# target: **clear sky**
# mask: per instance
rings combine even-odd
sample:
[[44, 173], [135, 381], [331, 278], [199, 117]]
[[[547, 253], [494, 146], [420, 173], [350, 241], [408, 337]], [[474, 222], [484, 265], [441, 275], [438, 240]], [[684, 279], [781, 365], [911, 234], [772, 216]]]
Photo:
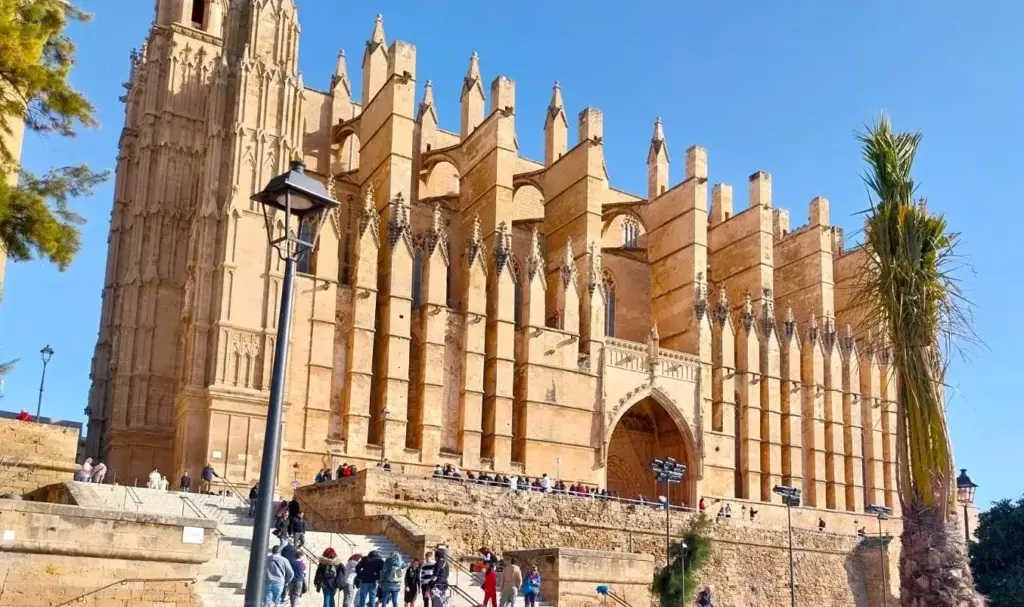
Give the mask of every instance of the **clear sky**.
[[[807, 202], [819, 194], [832, 200], [832, 220], [850, 234], [859, 228], [866, 203], [855, 131], [884, 109], [898, 128], [922, 129], [925, 135], [915, 174], [931, 208], [946, 214], [952, 227], [964, 234], [962, 252], [975, 268], [962, 279], [976, 307], [976, 330], [985, 343], [952, 367], [949, 415], [957, 461], [979, 485], [978, 504], [1024, 494], [1024, 408], [1018, 405], [1022, 332], [1020, 244], [1024, 210], [1013, 174], [1024, 166], [1024, 36], [1024, 4], [1011, 0], [965, 4], [941, 1], [644, 2], [578, 1], [450, 2], [305, 0], [300, 3], [300, 64], [307, 86], [326, 90], [339, 47], [347, 49], [350, 77], [359, 91], [361, 53], [377, 11], [384, 13], [387, 39], [405, 39], [418, 47], [418, 86], [432, 78], [442, 128], [458, 131], [460, 88], [472, 50], [479, 52], [485, 84], [501, 73], [517, 81], [517, 137], [524, 156], [543, 159], [543, 120], [553, 81], [560, 80], [570, 122], [570, 141], [575, 141], [575, 114], [588, 104], [604, 110], [606, 163], [614, 186], [645, 195], [646, 154], [655, 117], [661, 115], [671, 155], [673, 184], [682, 177], [684, 149], [695, 143], [708, 148], [711, 181], [734, 184], [738, 206], [744, 204], [747, 176], [758, 169], [773, 173], [775, 206], [789, 208], [794, 226], [806, 222]], [[84, 421], [91, 359], [97, 330], [113, 181], [91, 198], [74, 203], [87, 218], [81, 254], [64, 274], [42, 263], [8, 264], [5, 298], [0, 308], [0, 359], [22, 358], [8, 378], [0, 409], [35, 411], [41, 367], [38, 352], [47, 342], [55, 349], [46, 384], [44, 415]], [[97, 107], [103, 127], [71, 141], [28, 135], [24, 151], [24, 165], [33, 170], [85, 161], [97, 168], [113, 168], [123, 115], [122, 95], [130, 50], [141, 45], [153, 17], [153, 0], [78, 0], [96, 19], [71, 29], [80, 57], [71, 79]]]

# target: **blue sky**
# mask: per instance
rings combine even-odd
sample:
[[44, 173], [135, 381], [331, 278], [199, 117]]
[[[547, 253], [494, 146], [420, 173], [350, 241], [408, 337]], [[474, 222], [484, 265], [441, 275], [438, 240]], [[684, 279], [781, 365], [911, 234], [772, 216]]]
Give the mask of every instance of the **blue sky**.
[[[486, 83], [501, 73], [517, 81], [517, 136], [524, 156], [543, 159], [543, 120], [553, 81], [560, 80], [570, 118], [588, 104], [604, 110], [606, 162], [614, 185], [643, 195], [646, 190], [645, 158], [655, 116], [661, 115], [673, 161], [673, 182], [681, 178], [684, 149], [694, 143], [708, 148], [711, 181], [734, 184], [741, 205], [747, 175], [759, 169], [773, 173], [775, 206], [790, 208], [794, 226], [805, 222], [808, 201], [819, 194], [831, 199], [833, 222], [855, 232], [866, 201], [854, 131], [885, 109], [899, 128], [919, 128], [925, 135], [915, 174], [931, 208], [946, 214], [952, 227], [964, 233], [962, 251], [975, 269], [962, 278], [976, 309], [976, 331], [986, 343], [953, 364], [949, 416], [957, 460], [979, 484], [979, 504], [1024, 493], [1023, 408], [1013, 404], [1020, 374], [1022, 270], [1012, 261], [1024, 219], [1019, 186], [1012, 177], [1024, 163], [1024, 81], [1019, 68], [1024, 55], [1024, 5], [1014, 1], [986, 2], [965, 11], [963, 3], [911, 1], [665, 2], [422, 2], [306, 0], [300, 4], [300, 62], [307, 86], [326, 89], [339, 47], [347, 49], [352, 82], [359, 83], [359, 61], [376, 12], [383, 12], [388, 42], [401, 38], [418, 46], [418, 85], [432, 78], [442, 127], [458, 130], [460, 86], [472, 51], [478, 51]], [[48, 342], [56, 351], [49, 367], [43, 414], [82, 421], [89, 387], [89, 369], [97, 328], [113, 182], [75, 205], [88, 219], [82, 253], [64, 274], [42, 263], [8, 264], [4, 301], [0, 308], [0, 359], [22, 358], [8, 378], [0, 408], [35, 410], [41, 365], [38, 352]], [[71, 80], [96, 104], [103, 128], [70, 141], [27, 136], [24, 163], [31, 170], [85, 161], [97, 168], [113, 168], [123, 115], [121, 96], [131, 48], [140, 46], [154, 15], [152, 1], [79, 0], [82, 7], [95, 13], [94, 21], [70, 30], [79, 47], [79, 61]]]

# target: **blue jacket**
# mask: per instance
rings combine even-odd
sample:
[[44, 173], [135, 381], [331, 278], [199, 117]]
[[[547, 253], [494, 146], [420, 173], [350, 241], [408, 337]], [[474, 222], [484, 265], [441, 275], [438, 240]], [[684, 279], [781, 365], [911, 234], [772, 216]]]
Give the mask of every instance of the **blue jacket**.
[[[396, 591], [402, 588], [404, 580], [404, 569], [402, 559], [397, 556], [391, 556], [385, 561], [380, 578], [380, 584], [383, 591]], [[396, 577], [397, 581], [392, 580]]]
[[288, 561], [292, 568], [295, 578], [300, 579], [301, 580], [304, 574], [304, 569], [302, 563], [298, 560], [299, 555], [298, 550], [293, 545], [289, 544], [284, 547], [281, 551], [281, 555]]

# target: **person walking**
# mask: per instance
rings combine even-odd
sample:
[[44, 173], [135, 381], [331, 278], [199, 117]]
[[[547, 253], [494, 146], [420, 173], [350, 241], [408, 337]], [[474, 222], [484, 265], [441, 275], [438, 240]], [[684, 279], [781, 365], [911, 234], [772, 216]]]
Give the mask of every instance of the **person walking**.
[[536, 599], [539, 593], [541, 584], [541, 576], [537, 566], [533, 565], [530, 570], [525, 579], [522, 587], [522, 591], [526, 607], [535, 607], [536, 603]]
[[253, 519], [255, 512], [256, 505], [259, 496], [259, 492], [258, 481], [255, 481], [249, 492], [248, 517]]
[[181, 492], [185, 493], [189, 493], [191, 488], [191, 477], [188, 471], [186, 469], [179, 481], [179, 488]]
[[77, 479], [78, 481], [87, 483], [92, 482], [93, 469], [92, 462], [92, 458], [86, 458], [82, 465], [77, 475]]
[[305, 565], [301, 559], [302, 556], [294, 545], [288, 545], [281, 550], [281, 556], [287, 560], [292, 568], [293, 572], [293, 578], [287, 585], [285, 594], [289, 597], [290, 607], [297, 607], [299, 600], [306, 589], [305, 570]]
[[405, 567], [400, 553], [395, 551], [388, 557], [383, 567], [380, 581], [382, 593], [382, 607], [386, 607], [390, 601], [391, 607], [399, 607], [398, 598], [405, 579]]
[[329, 547], [325, 550], [320, 558], [313, 582], [315, 590], [323, 595], [323, 607], [336, 607], [336, 597], [340, 582], [344, 580], [344, 571], [340, 558], [334, 549]]
[[511, 558], [502, 571], [501, 580], [501, 596], [500, 607], [515, 607], [515, 601], [519, 590], [523, 584], [523, 576], [520, 568]]
[[375, 549], [364, 558], [360, 560], [355, 569], [357, 581], [359, 585], [356, 602], [358, 607], [374, 607], [381, 571], [384, 565], [384, 561]]
[[433, 585], [435, 570], [434, 552], [429, 551], [425, 553], [425, 559], [420, 570], [420, 589], [423, 603], [423, 607], [430, 607], [431, 590], [433, 589]]
[[431, 595], [431, 600], [432, 607], [443, 607], [447, 604], [448, 598], [448, 585], [450, 570], [450, 565], [448, 552], [446, 547], [442, 546], [438, 546], [436, 550], [436, 555], [437, 559], [435, 564]]
[[279, 606], [283, 605], [285, 587], [290, 583], [294, 576], [294, 572], [290, 563], [280, 553], [280, 547], [273, 547], [267, 561], [266, 582], [264, 601], [264, 607]]
[[352, 555], [344, 565], [343, 574], [343, 580], [340, 586], [343, 599], [342, 603], [343, 607], [353, 607], [353, 605], [357, 590], [356, 581], [356, 568], [363, 556], [357, 553]]
[[205, 467], [202, 469], [201, 474], [200, 493], [212, 494], [212, 482], [214, 478], [218, 476], [211, 464], [207, 463]]
[[497, 573], [494, 564], [485, 562], [482, 586], [484, 594], [483, 607], [497, 607]]
[[415, 607], [415, 603], [420, 589], [421, 568], [421, 563], [419, 559], [414, 559], [405, 573], [404, 588], [404, 601], [405, 607]]
[[297, 515], [289, 518], [288, 527], [288, 534], [297, 548], [301, 548], [304, 544], [305, 540], [305, 533], [308, 529], [308, 524], [304, 518], [304, 513], [300, 511]]
[[105, 464], [100, 461], [93, 470], [92, 477], [92, 482], [95, 483], [101, 484], [104, 482], [106, 473], [107, 473], [107, 468]]

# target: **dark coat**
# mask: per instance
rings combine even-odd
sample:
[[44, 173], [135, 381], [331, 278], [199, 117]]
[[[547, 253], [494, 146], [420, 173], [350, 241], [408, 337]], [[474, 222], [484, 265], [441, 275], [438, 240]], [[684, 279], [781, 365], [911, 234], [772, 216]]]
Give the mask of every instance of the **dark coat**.
[[360, 584], [367, 583], [377, 583], [380, 579], [381, 572], [384, 565], [384, 560], [377, 551], [371, 551], [365, 558], [361, 559], [356, 568], [356, 577]]
[[344, 580], [344, 570], [342, 561], [340, 557], [332, 559], [325, 557], [321, 557], [314, 578], [314, 585], [317, 590], [327, 593], [331, 593], [337, 591], [341, 586]]

